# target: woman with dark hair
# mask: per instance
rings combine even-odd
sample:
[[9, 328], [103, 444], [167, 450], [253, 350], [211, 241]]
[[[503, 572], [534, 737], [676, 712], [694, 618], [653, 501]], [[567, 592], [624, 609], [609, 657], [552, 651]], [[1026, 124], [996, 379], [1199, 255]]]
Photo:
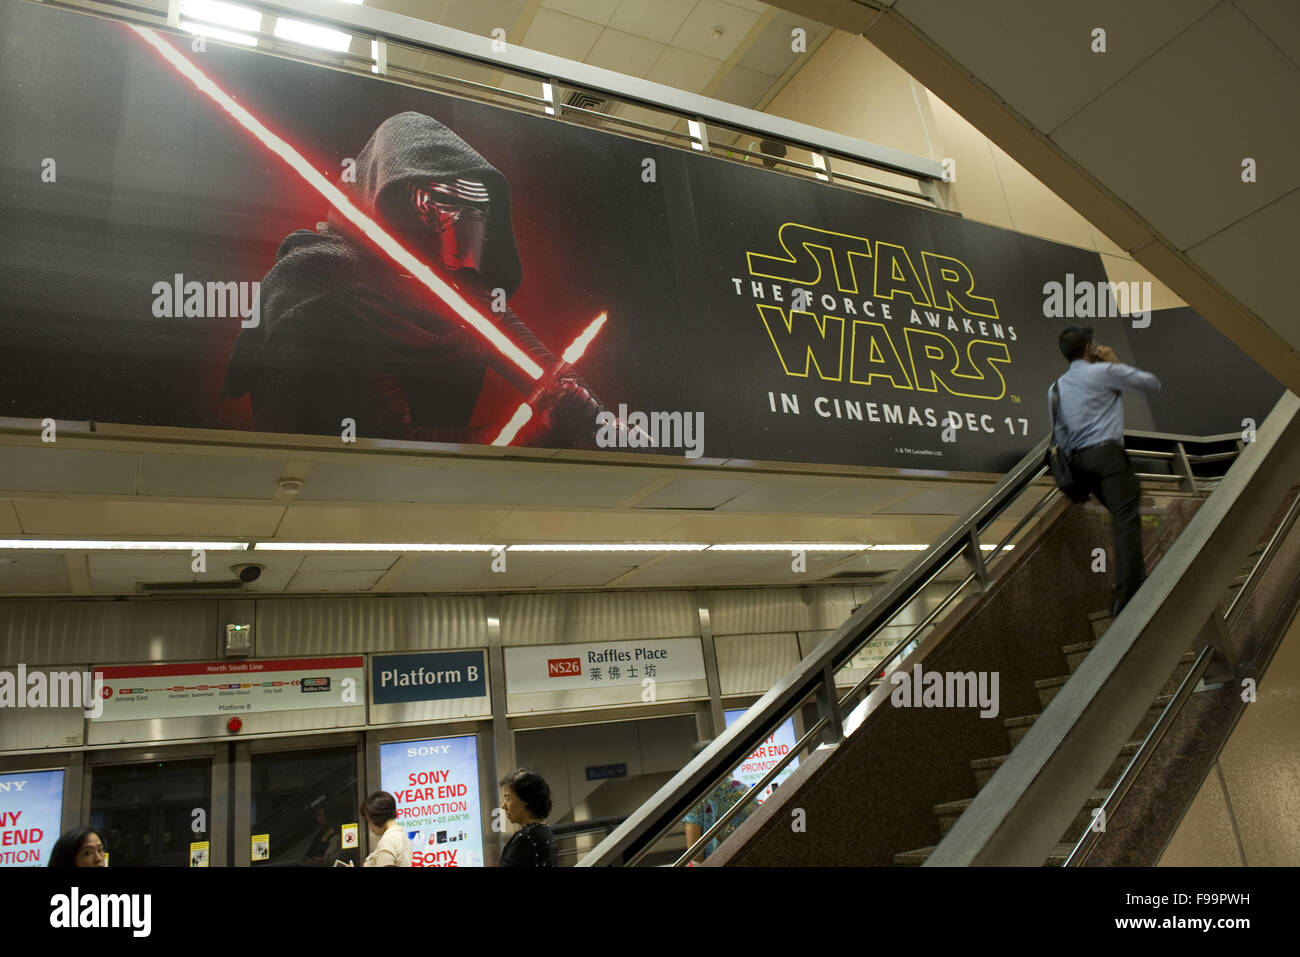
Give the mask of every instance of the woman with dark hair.
[[502, 781], [502, 807], [511, 823], [523, 826], [511, 838], [503, 851], [500, 863], [501, 867], [557, 867], [557, 853], [552, 832], [545, 823], [545, 819], [550, 813], [552, 804], [549, 786], [538, 773], [526, 769], [519, 769], [507, 775]]
[[393, 795], [385, 791], [376, 791], [369, 796], [360, 807], [361, 816], [367, 821], [370, 831], [378, 840], [375, 850], [363, 860], [362, 867], [411, 867], [413, 858], [411, 844], [405, 832], [396, 819], [396, 803]]
[[82, 825], [69, 830], [58, 839], [51, 851], [48, 866], [52, 868], [93, 867], [104, 867], [107, 863], [103, 842], [96, 830], [90, 826]]

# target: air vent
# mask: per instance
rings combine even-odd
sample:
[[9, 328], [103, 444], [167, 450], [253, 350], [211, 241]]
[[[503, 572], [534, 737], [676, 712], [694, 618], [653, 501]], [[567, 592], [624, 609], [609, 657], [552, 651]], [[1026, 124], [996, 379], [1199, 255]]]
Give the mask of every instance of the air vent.
[[594, 112], [608, 113], [611, 105], [609, 100], [594, 94], [581, 91], [572, 91], [565, 96], [563, 101], [564, 105]]
[[140, 594], [207, 593], [226, 593], [244, 591], [245, 583], [239, 580], [230, 581], [186, 582], [139, 583], [136, 588]]

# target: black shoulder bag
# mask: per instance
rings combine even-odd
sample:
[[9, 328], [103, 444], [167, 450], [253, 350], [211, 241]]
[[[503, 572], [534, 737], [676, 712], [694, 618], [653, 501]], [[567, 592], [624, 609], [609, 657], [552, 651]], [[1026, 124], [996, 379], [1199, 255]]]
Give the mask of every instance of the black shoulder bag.
[[1059, 415], [1059, 398], [1057, 382], [1051, 387], [1050, 400], [1052, 435], [1052, 442], [1048, 451], [1048, 466], [1058, 488], [1074, 502], [1085, 502], [1090, 496], [1090, 492], [1077, 481], [1069, 465], [1068, 458], [1055, 444], [1056, 426]]

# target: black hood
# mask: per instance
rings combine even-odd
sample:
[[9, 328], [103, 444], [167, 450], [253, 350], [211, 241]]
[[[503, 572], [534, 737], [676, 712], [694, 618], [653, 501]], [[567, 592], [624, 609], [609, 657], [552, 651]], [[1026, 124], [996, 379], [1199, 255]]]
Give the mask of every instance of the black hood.
[[[343, 184], [353, 202], [366, 214], [377, 218], [382, 226], [401, 228], [411, 225], [404, 220], [407, 182], [435, 180], [448, 181], [463, 176], [483, 182], [490, 196], [490, 213], [481, 282], [489, 287], [502, 287], [510, 297], [521, 283], [522, 270], [512, 230], [509, 184], [503, 175], [455, 133], [429, 116], [409, 111], [388, 118], [377, 129], [356, 158], [356, 182]], [[329, 221], [337, 229], [355, 239], [357, 232], [336, 210], [330, 210]]]

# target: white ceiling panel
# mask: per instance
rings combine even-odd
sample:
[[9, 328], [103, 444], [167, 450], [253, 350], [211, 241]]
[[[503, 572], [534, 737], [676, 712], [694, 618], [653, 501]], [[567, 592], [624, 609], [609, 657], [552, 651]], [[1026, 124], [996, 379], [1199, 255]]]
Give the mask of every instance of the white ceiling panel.
[[881, 509], [881, 514], [954, 515], [964, 514], [980, 502], [988, 492], [984, 490], [966, 490], [970, 487], [951, 487], [936, 489], [922, 490], [904, 501]]
[[665, 44], [671, 41], [695, 5], [697, 0], [623, 0], [608, 22], [608, 26]]
[[646, 486], [653, 478], [646, 475], [621, 475], [616, 472], [604, 471], [589, 473], [575, 469], [571, 472], [540, 474], [533, 480], [533, 488], [520, 499], [520, 505], [538, 507], [568, 507], [609, 508], [615, 506]]
[[722, 60], [669, 46], [664, 52], [646, 76], [649, 80], [690, 92], [700, 93], [711, 80], [721, 65]]
[[[1186, 249], [1300, 186], [1300, 123], [1279, 121], [1279, 105], [1300, 103], [1300, 70], [1240, 12], [1226, 3], [1203, 18], [1060, 127], [1052, 137], [1062, 148], [1159, 229], [1177, 249]], [[1259, 171], [1258, 183], [1241, 183], [1242, 158], [1255, 158]], [[1207, 69], [1206, 63], [1250, 63], [1249, 70]], [[1151, 162], [1152, 143], [1169, 162]]]
[[603, 25], [608, 24], [620, 4], [620, 0], [541, 0], [541, 6], [545, 9], [554, 10], [575, 17], [582, 18]]
[[773, 77], [738, 65], [732, 67], [721, 81], [711, 91], [713, 97], [746, 108], [755, 108], [772, 85]]
[[1289, 287], [1289, 278], [1296, 268], [1296, 224], [1300, 219], [1300, 188], [1274, 203], [1191, 248], [1188, 253], [1191, 259], [1233, 291], [1248, 309], [1268, 318], [1270, 326], [1292, 342], [1300, 342], [1300, 315], [1295, 308], [1295, 294]]
[[331, 570], [333, 571], [300, 572], [294, 576], [285, 590], [292, 593], [323, 592], [349, 592], [368, 591], [384, 573], [378, 570], [364, 571]]
[[[1220, 0], [1091, 0], [1087, 3], [1045, 3], [1040, 0], [982, 0], [978, 3], [954, 3], [949, 0], [899, 0], [893, 7], [912, 22], [1039, 129], [1050, 132], [1212, 8]], [[1092, 29], [1108, 27], [1106, 53], [1092, 53]]]
[[1300, 4], [1292, 0], [1234, 0], [1235, 5], [1295, 63], [1300, 67]]
[[7, 491], [102, 492], [106, 494], [134, 494], [136, 490], [136, 455], [128, 453], [115, 453], [58, 448], [56, 442], [36, 447], [0, 447], [0, 487]]
[[332, 501], [360, 500], [390, 502], [424, 502], [438, 469], [429, 468], [323, 462], [315, 464], [297, 498], [301, 500]]
[[712, 509], [753, 488], [758, 484], [752, 480], [736, 480], [691, 478], [680, 478], [674, 480], [637, 503], [636, 508], [683, 509]]
[[70, 588], [68, 581], [66, 565], [62, 554], [11, 552], [0, 552], [0, 594], [43, 594], [69, 592]]
[[844, 515], [863, 515], [875, 510], [885, 503], [900, 497], [907, 490], [896, 485], [858, 483], [824, 488], [825, 494], [797, 510], [806, 513], [814, 513]]
[[522, 42], [523, 47], [582, 62], [591, 50], [602, 30], [599, 24], [545, 8], [537, 10], [530, 27]]
[[568, 568], [543, 580], [540, 587], [547, 588], [571, 588], [602, 587], [636, 566], [630, 565], [607, 564], [598, 566], [588, 565]]
[[[332, 554], [309, 554], [302, 554], [298, 570], [300, 574], [310, 572], [363, 571], [386, 571], [398, 560], [399, 556], [391, 553], [354, 553]], [[253, 555], [266, 554], [253, 551]]]
[[265, 499], [273, 497], [284, 462], [264, 459], [204, 456], [140, 454], [140, 494], [173, 497]]
[[483, 36], [490, 36], [493, 29], [500, 28], [509, 32], [522, 11], [524, 5], [522, 0], [472, 0], [468, 3], [461, 0], [452, 0], [442, 16], [441, 23], [446, 26]]
[[[772, 21], [761, 33], [738, 62], [742, 66], [773, 78], [781, 76], [801, 55], [793, 49], [794, 39], [792, 35], [792, 26], [786, 22]], [[811, 43], [813, 36], [806, 26], [806, 42]]]
[[797, 483], [769, 481], [735, 497], [718, 507], [718, 511], [775, 512], [802, 511], [827, 493], [824, 486], [808, 483]]
[[611, 29], [604, 29], [585, 60], [590, 65], [637, 77], [645, 77], [666, 48], [664, 44], [628, 33]]
[[[724, 61], [728, 58], [759, 19], [759, 14], [718, 0], [700, 0], [684, 21], [672, 40], [672, 46]], [[722, 36], [713, 36], [714, 32], [721, 27]]]

